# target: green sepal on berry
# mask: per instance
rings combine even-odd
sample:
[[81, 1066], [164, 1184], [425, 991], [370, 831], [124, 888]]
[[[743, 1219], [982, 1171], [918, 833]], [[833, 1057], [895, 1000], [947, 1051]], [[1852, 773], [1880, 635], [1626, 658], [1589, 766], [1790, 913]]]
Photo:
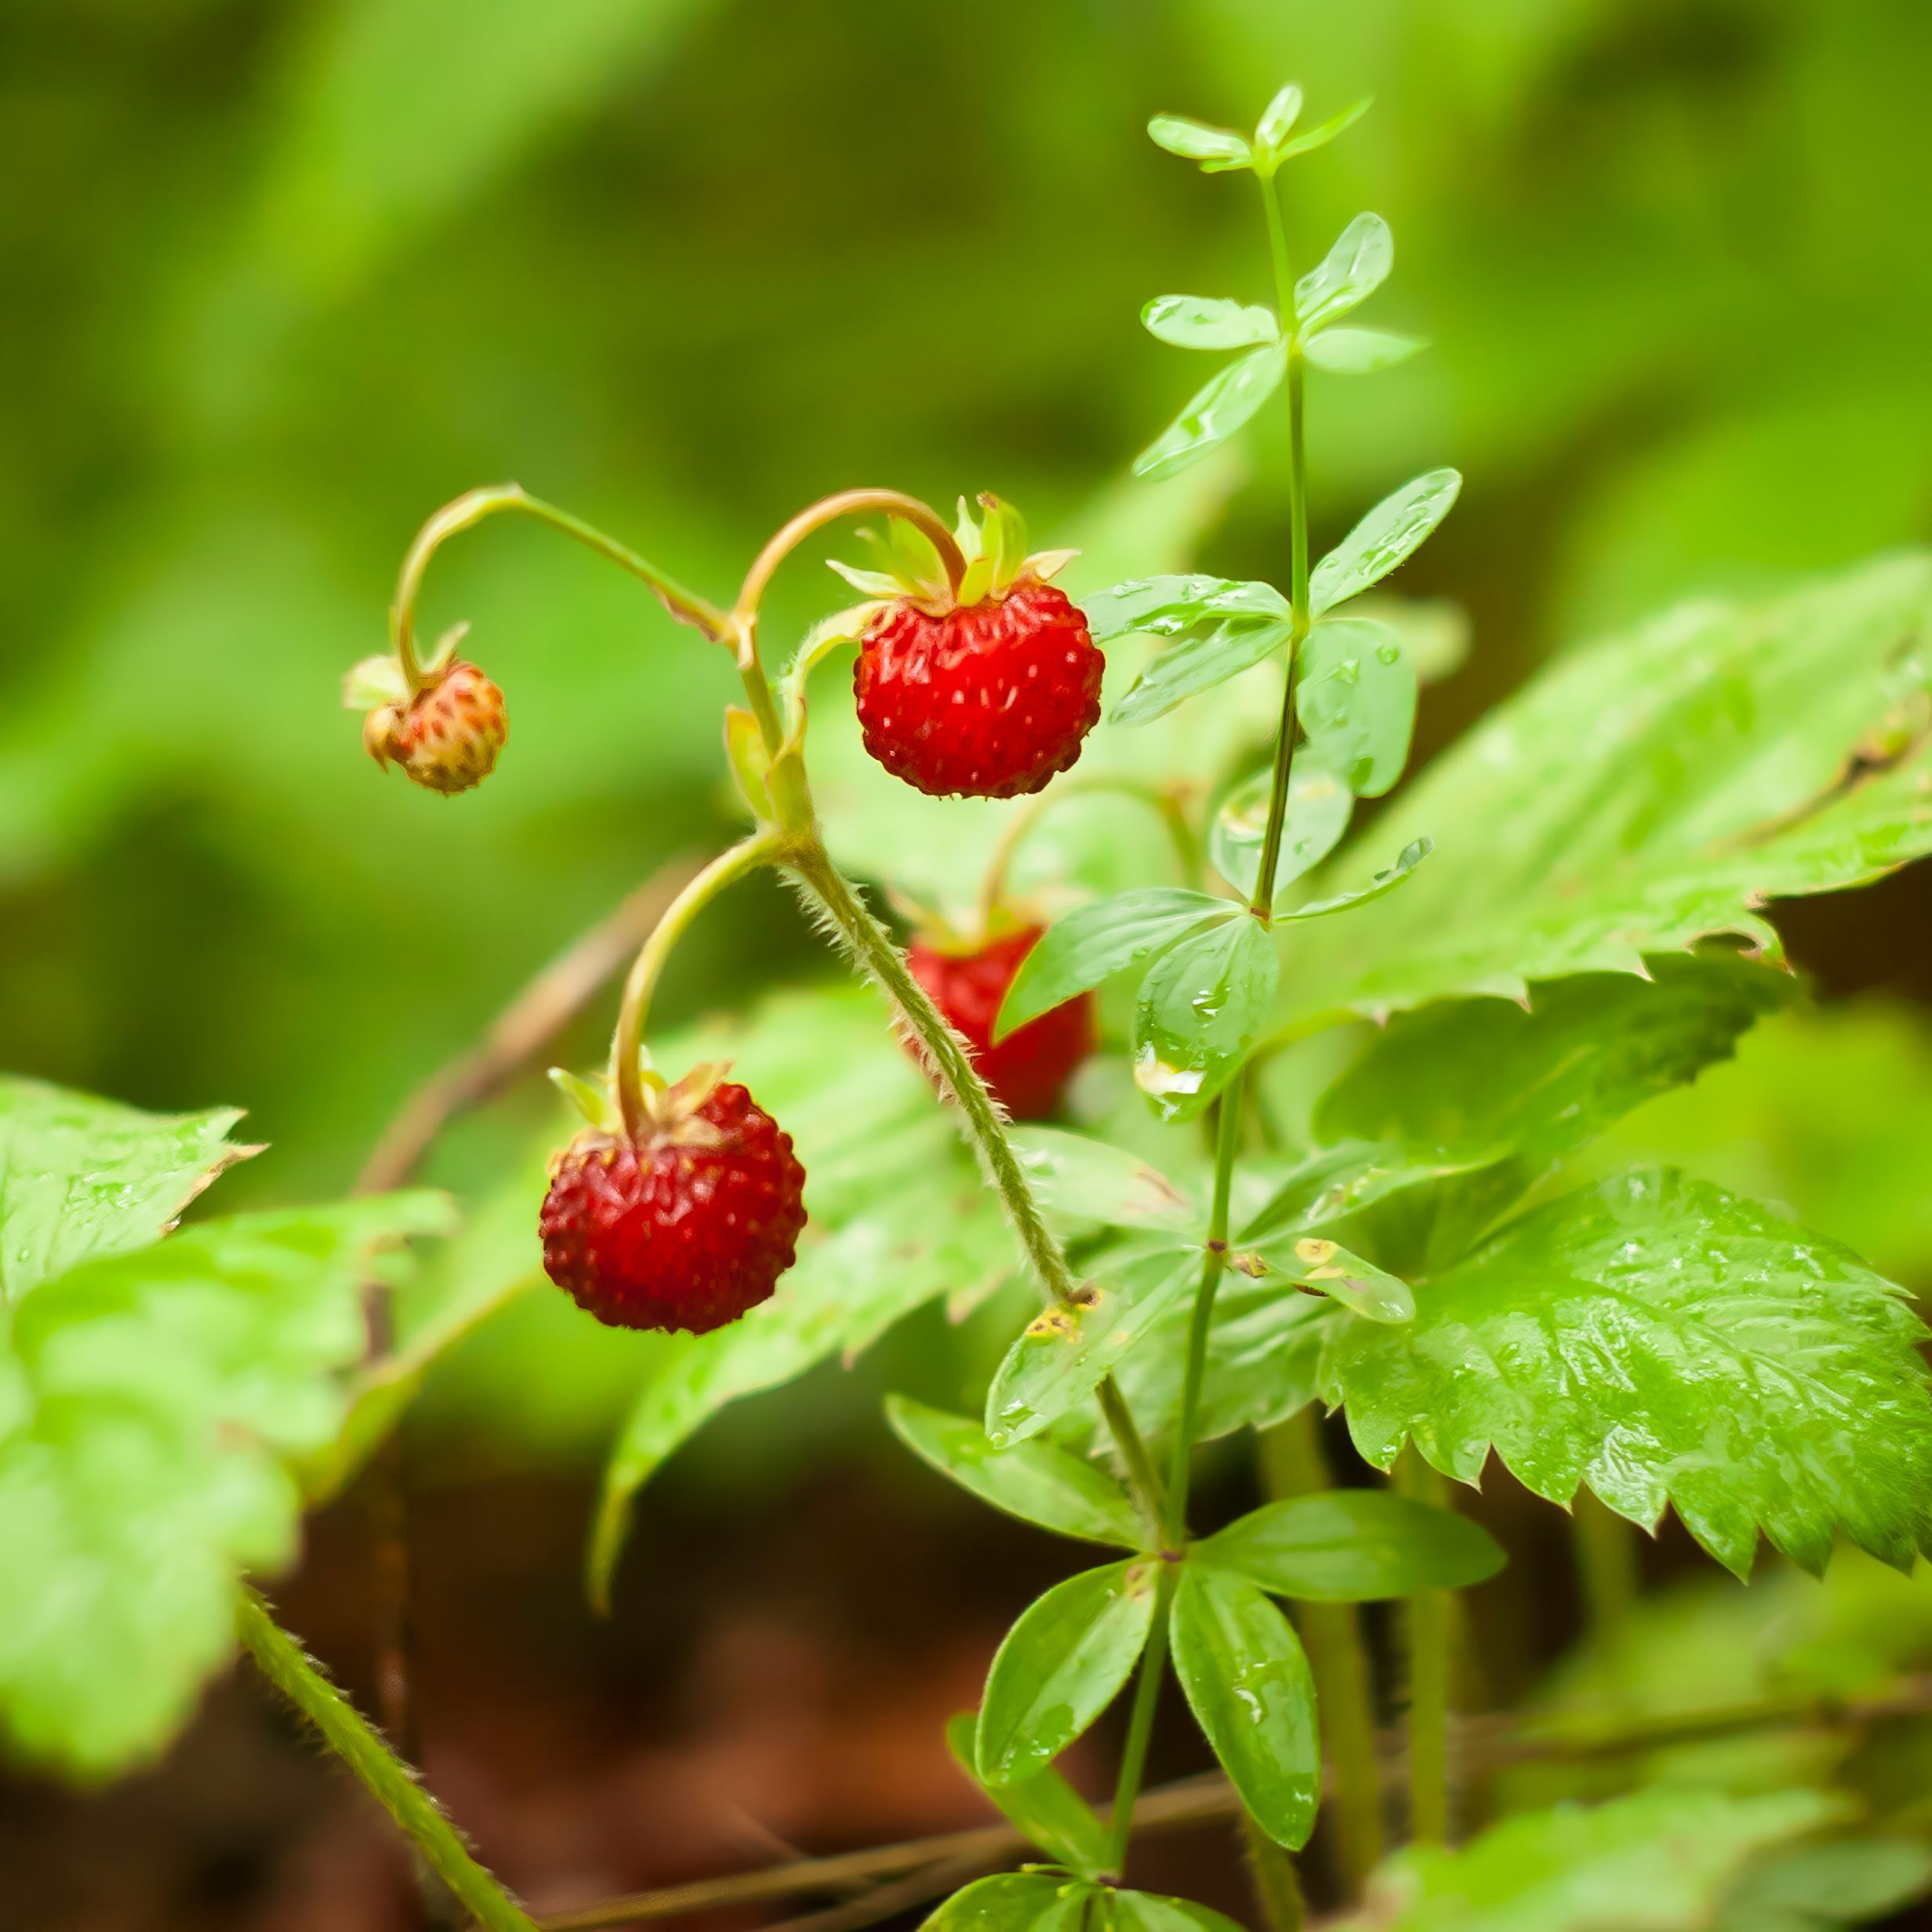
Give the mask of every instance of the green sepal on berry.
[[[954, 536], [965, 563], [964, 575], [955, 589], [930, 537], [896, 516], [888, 518], [884, 533], [864, 532], [873, 551], [877, 568], [856, 568], [833, 559], [830, 567], [870, 598], [888, 602], [906, 602], [935, 616], [1004, 596], [1022, 579], [1046, 583], [1077, 554], [1070, 549], [1027, 554], [1025, 523], [1015, 507], [989, 492], [977, 499], [984, 515], [978, 518], [962, 497]], [[870, 616], [869, 610], [841, 614], [850, 620]]]

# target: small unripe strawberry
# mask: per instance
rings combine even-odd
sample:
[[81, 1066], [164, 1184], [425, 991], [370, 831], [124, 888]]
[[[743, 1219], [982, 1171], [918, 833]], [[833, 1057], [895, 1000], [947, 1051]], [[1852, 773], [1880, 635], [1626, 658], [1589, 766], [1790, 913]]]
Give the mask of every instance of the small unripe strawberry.
[[920, 940], [910, 946], [908, 957], [911, 970], [941, 1013], [971, 1047], [979, 1073], [993, 1095], [1016, 1120], [1037, 1120], [1054, 1113], [1067, 1081], [1097, 1044], [1092, 994], [1081, 993], [1014, 1030], [995, 1045], [991, 1038], [994, 1019], [1022, 961], [1041, 936], [1043, 928], [1031, 925], [965, 951], [951, 950]]
[[738, 1084], [714, 1083], [708, 1075], [653, 1095], [653, 1119], [637, 1142], [619, 1129], [586, 1128], [554, 1160], [539, 1224], [548, 1276], [601, 1321], [626, 1327], [704, 1333], [734, 1320], [772, 1295], [779, 1276], [792, 1264], [806, 1217], [802, 1200], [804, 1173], [787, 1136]]
[[364, 746], [381, 766], [396, 762], [414, 783], [444, 795], [459, 794], [476, 786], [492, 771], [507, 735], [505, 699], [500, 688], [473, 663], [453, 657], [437, 670], [430, 681], [407, 700], [383, 704], [368, 712], [364, 727]]

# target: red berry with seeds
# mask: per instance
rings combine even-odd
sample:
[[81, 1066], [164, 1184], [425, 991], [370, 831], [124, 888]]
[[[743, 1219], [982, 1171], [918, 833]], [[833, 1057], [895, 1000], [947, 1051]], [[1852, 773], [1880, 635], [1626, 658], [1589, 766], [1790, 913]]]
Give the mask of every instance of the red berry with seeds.
[[704, 1333], [734, 1320], [771, 1296], [779, 1276], [792, 1264], [806, 1217], [802, 1197], [805, 1175], [788, 1136], [739, 1084], [701, 1080], [652, 1095], [654, 1117], [637, 1142], [622, 1132], [587, 1128], [555, 1158], [539, 1223], [546, 1272], [600, 1321], [626, 1327]]
[[979, 1070], [993, 1094], [1017, 1120], [1037, 1120], [1055, 1112], [1068, 1080], [1097, 1044], [1093, 997], [1084, 993], [1020, 1026], [996, 1044], [991, 1043], [994, 1019], [1023, 959], [1041, 936], [1042, 928], [1028, 927], [966, 951], [948, 950], [924, 941], [913, 942], [908, 956], [912, 971], [945, 1018], [971, 1047]]
[[415, 783], [448, 796], [474, 787], [491, 772], [507, 736], [507, 710], [503, 691], [472, 663], [452, 658], [407, 701], [380, 705], [368, 714], [364, 728], [364, 746], [381, 765], [398, 763]]

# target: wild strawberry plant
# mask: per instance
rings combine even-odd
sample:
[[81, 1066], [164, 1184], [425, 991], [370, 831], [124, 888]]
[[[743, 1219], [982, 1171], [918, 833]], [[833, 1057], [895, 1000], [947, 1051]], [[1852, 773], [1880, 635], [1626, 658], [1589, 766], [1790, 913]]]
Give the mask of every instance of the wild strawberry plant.
[[[1395, 491], [1325, 556], [1312, 556], [1303, 444], [1311, 384], [1371, 375], [1422, 345], [1351, 319], [1391, 271], [1389, 229], [1365, 213], [1298, 278], [1279, 190], [1284, 165], [1342, 133], [1359, 109], [1305, 132], [1289, 86], [1248, 136], [1164, 115], [1157, 143], [1259, 191], [1273, 301], [1160, 296], [1143, 318], [1161, 341], [1226, 359], [1135, 466], [1153, 483], [1203, 466], [1271, 406], [1287, 435], [1286, 587], [1161, 568], [1184, 544], [1131, 508], [1101, 541], [1123, 573], [1084, 588], [1069, 553], [1030, 554], [1017, 513], [990, 496], [952, 521], [894, 490], [853, 489], [801, 511], [764, 547], [729, 608], [516, 485], [474, 492], [431, 518], [403, 565], [390, 650], [351, 679], [372, 754], [445, 794], [489, 775], [508, 741], [503, 694], [448, 638], [419, 654], [415, 615], [428, 564], [448, 538], [499, 512], [534, 516], [614, 561], [735, 663], [745, 691], [723, 734], [748, 830], [684, 885], [634, 962], [601, 1079], [559, 1076], [583, 1122], [548, 1168], [417, 1265], [398, 1244], [448, 1233], [441, 1200], [416, 1193], [163, 1229], [233, 1158], [232, 1113], [164, 1119], [18, 1081], [0, 1091], [0, 1279], [10, 1310], [0, 1414], [0, 1718], [16, 1752], [80, 1776], [106, 1776], [158, 1749], [237, 1637], [371, 1787], [479, 1921], [527, 1927], [376, 1734], [322, 1680], [245, 1580], [286, 1563], [302, 1504], [347, 1480], [438, 1350], [529, 1283], [536, 1219], [544, 1273], [597, 1319], [663, 1338], [607, 1472], [589, 1579], [605, 1595], [637, 1492], [703, 1418], [942, 1298], [961, 1310], [1018, 1276], [1038, 1296], [971, 1414], [895, 1397], [887, 1419], [913, 1455], [990, 1505], [1099, 1549], [1014, 1623], [950, 1748], [1037, 1858], [965, 1885], [934, 1916], [943, 1927], [1214, 1927], [1215, 1912], [1124, 1884], [1161, 1686], [1171, 1672], [1239, 1803], [1269, 1923], [1299, 1923], [1295, 1853], [1328, 1821], [1335, 1896], [1352, 1905], [1378, 1866], [1375, 1925], [1583, 1925], [1589, 1898], [1619, 1897], [1634, 1923], [1707, 1925], [1746, 1870], [1764, 1914], [1832, 1889], [1803, 1839], [1843, 1810], [1818, 1784], [1524, 1814], [1450, 1851], [1453, 1593], [1494, 1573], [1503, 1552], [1452, 1500], [1494, 1458], [1538, 1496], [1585, 1506], [1592, 1538], [1675, 1514], [1720, 1564], [1748, 1576], [1759, 1540], [1814, 1573], [1845, 1543], [1904, 1570], [1932, 1547], [1932, 1422], [1917, 1320], [1898, 1291], [1836, 1243], [1687, 1175], [1646, 1166], [1565, 1186], [1560, 1171], [1621, 1117], [1706, 1068], [1795, 992], [1761, 909], [1770, 898], [1854, 886], [1932, 848], [1932, 568], [1906, 557], [1754, 608], [1705, 604], [1560, 662], [1345, 843], [1357, 804], [1392, 790], [1407, 762], [1422, 656], [1418, 630], [1378, 590], [1450, 510], [1460, 478], [1438, 468]], [[866, 988], [781, 995], [724, 1026], [654, 1037], [652, 1001], [671, 950], [717, 895], [760, 870], [785, 876]], [[759, 623], [772, 576], [808, 538], [849, 516], [874, 518], [874, 558], [842, 572], [865, 601], [816, 626], [775, 681]], [[1354, 1606], [1403, 1602], [1407, 1850], [1387, 1850], [1373, 1672]], [[1273, 1499], [1217, 1525], [1193, 1506], [1201, 1445], [1258, 1431]], [[1054, 1763], [1120, 1698], [1126, 1717], [1111, 1803], [1095, 1810]], [[1317, 1419], [1325, 1406], [1385, 1486], [1334, 1484]], [[1358, 1051], [1318, 1079], [1298, 1041], [1363, 1018]], [[832, 701], [832, 659], [855, 646], [852, 706]], [[908, 914], [905, 945], [847, 868]], [[365, 1285], [372, 1276], [387, 1341], [369, 1354]], [[1203, 500], [1171, 484], [1160, 514], [1185, 521]]]

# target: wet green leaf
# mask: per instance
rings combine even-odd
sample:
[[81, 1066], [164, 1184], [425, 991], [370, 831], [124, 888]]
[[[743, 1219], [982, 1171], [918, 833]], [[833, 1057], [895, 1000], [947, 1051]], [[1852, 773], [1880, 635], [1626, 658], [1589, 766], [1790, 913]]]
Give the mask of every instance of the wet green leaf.
[[993, 1030], [997, 1040], [1030, 1020], [1190, 935], [1195, 935], [1241, 916], [1241, 909], [1226, 900], [1178, 888], [1146, 888], [1118, 895], [1077, 910], [1055, 922], [1027, 953], [1006, 993]]
[[1324, 330], [1309, 339], [1302, 351], [1309, 364], [1331, 372], [1355, 374], [1374, 372], [1401, 363], [1429, 346], [1422, 339], [1395, 332], [1362, 329], [1338, 328]]
[[1116, 1932], [1242, 1932], [1237, 1923], [1210, 1908], [1189, 1901], [1140, 1891], [1121, 1890], [1111, 1894]]
[[1154, 1611], [1158, 1559], [1117, 1563], [1077, 1574], [1051, 1589], [1026, 1610], [1009, 1632], [992, 1663], [975, 1734], [975, 1756], [979, 1774], [989, 1785], [1030, 1779], [1085, 1731], [1112, 1701], [1130, 1676], [1146, 1640]]
[[1225, 299], [1168, 294], [1152, 299], [1142, 309], [1142, 325], [1157, 339], [1174, 346], [1201, 350], [1224, 350], [1274, 342], [1281, 332], [1273, 310]]
[[1293, 634], [1290, 621], [1260, 622], [1239, 616], [1203, 624], [1160, 652], [1113, 709], [1110, 721], [1117, 725], [1142, 725], [1164, 716], [1186, 700], [1225, 682], [1285, 648]]
[[1067, 1880], [1054, 1874], [1036, 1872], [1002, 1872], [975, 1880], [948, 1898], [921, 1923], [921, 1932], [1043, 1932], [1050, 1926], [1058, 1932], [1059, 1910], [1070, 1887]]
[[[1327, 856], [1344, 835], [1353, 805], [1353, 794], [1313, 752], [1298, 757], [1292, 771], [1276, 873], [1276, 895]], [[1273, 773], [1265, 771], [1242, 783], [1223, 802], [1209, 830], [1209, 853], [1218, 871], [1247, 897], [1256, 889], [1273, 787]]]
[[1411, 1847], [1382, 1868], [1374, 1912], [1337, 1923], [1337, 1932], [1600, 1932], [1608, 1924], [1654, 1932], [1702, 1932], [1752, 1855], [1828, 1823], [1843, 1808], [1839, 1799], [1802, 1790], [1747, 1798], [1686, 1787], [1641, 1792], [1592, 1807], [1566, 1805], [1509, 1818], [1458, 1850]]
[[1393, 261], [1393, 238], [1386, 223], [1377, 214], [1364, 212], [1351, 221], [1320, 263], [1298, 282], [1295, 292], [1296, 332], [1306, 336], [1359, 305], [1386, 280]]
[[1403, 848], [1392, 866], [1376, 873], [1367, 887], [1307, 901], [1291, 908], [1277, 910], [1274, 916], [1276, 924], [1310, 921], [1346, 911], [1382, 898], [1405, 884], [1434, 848], [1433, 839], [1425, 837], [1412, 841]]
[[1283, 1237], [1297, 1234], [1362, 1211], [1386, 1197], [1486, 1164], [1491, 1156], [1487, 1153], [1476, 1161], [1416, 1154], [1404, 1142], [1393, 1140], [1346, 1142], [1320, 1149], [1295, 1164], [1283, 1178], [1266, 1204], [1238, 1229], [1236, 1247], [1261, 1247]]
[[1069, 1536], [1133, 1549], [1142, 1546], [1146, 1533], [1126, 1495], [1099, 1468], [1041, 1441], [1027, 1441], [1000, 1451], [993, 1447], [979, 1422], [939, 1410], [897, 1395], [887, 1398], [886, 1415], [896, 1435], [922, 1460], [989, 1504], [1019, 1518]]
[[1244, 914], [1180, 939], [1157, 958], [1142, 982], [1135, 1022], [1133, 1076], [1136, 1085], [1164, 1120], [1196, 1119], [1241, 1066], [1266, 1024], [1277, 983], [1280, 957], [1269, 933], [1258, 921]]
[[1415, 1297], [1406, 1282], [1324, 1237], [1305, 1233], [1293, 1240], [1259, 1244], [1258, 1256], [1288, 1281], [1325, 1296], [1363, 1319], [1378, 1323], [1400, 1324], [1413, 1320], [1415, 1313]]
[[1125, 580], [1089, 594], [1081, 601], [1092, 637], [1102, 645], [1138, 632], [1162, 637], [1176, 637], [1226, 619], [1248, 620], [1266, 624], [1286, 623], [1292, 613], [1286, 597], [1266, 582], [1231, 580], [1198, 574], [1177, 574]]
[[1306, 1843], [1314, 1823], [1321, 1778], [1313, 1682], [1302, 1646], [1287, 1619], [1260, 1589], [1237, 1576], [1190, 1561], [1184, 1566], [1174, 1606], [1172, 1639], [1175, 1668], [1197, 1719], [1255, 1822], [1275, 1841], [1296, 1850]]
[[1205, 172], [1222, 172], [1249, 167], [1251, 158], [1248, 142], [1237, 133], [1178, 116], [1163, 114], [1151, 119], [1147, 130], [1151, 139], [1166, 151], [1198, 162]]
[[1065, 1222], [1166, 1230], [1183, 1237], [1204, 1225], [1205, 1210], [1139, 1155], [1088, 1137], [1045, 1127], [1024, 1126], [1013, 1130], [1009, 1138], [1037, 1199], [1049, 1216]]
[[1894, 559], [1750, 605], [1708, 600], [1558, 662], [1447, 753], [1376, 822], [1378, 841], [1436, 834], [1444, 848], [1410, 890], [1331, 931], [1300, 934], [1280, 1022], [1346, 1008], [1378, 1015], [1451, 993], [1523, 993], [1526, 982], [1589, 971], [1635, 971], [1645, 956], [1684, 950], [1706, 935], [1733, 932], [1776, 955], [1778, 935], [1760, 910], [1766, 900], [1862, 884], [1931, 848], [1932, 562], [1916, 554]]
[[0, 1307], [19, 1302], [37, 1283], [96, 1255], [121, 1252], [156, 1241], [183, 1208], [228, 1166], [256, 1150], [229, 1142], [227, 1133], [242, 1117], [238, 1109], [184, 1115], [157, 1115], [28, 1079], [0, 1079]]
[[1565, 1504], [1584, 1482], [1611, 1509], [1647, 1527], [1670, 1505], [1705, 1549], [1741, 1576], [1749, 1572], [1759, 1531], [1801, 1567], [1821, 1569], [1837, 1534], [1901, 1567], [1932, 1543], [1932, 1411], [1917, 1346], [1925, 1331], [1898, 1291], [1842, 1247], [1752, 1204], [1666, 1170], [1634, 1169], [1532, 1211], [1429, 1284], [1415, 1322], [1403, 1328], [1349, 1323], [1334, 1331], [1321, 1372], [1327, 1399], [1346, 1404], [1350, 1432], [1366, 1459], [1385, 1469], [1410, 1439], [1439, 1469], [1473, 1483], [1491, 1448], [1530, 1489]]
[[409, 1234], [447, 1233], [450, 1211], [442, 1197], [412, 1193], [307, 1211], [211, 1219], [158, 1244], [96, 1256], [42, 1282], [20, 1305], [0, 1357], [0, 1730], [18, 1755], [79, 1778], [100, 1778], [153, 1756], [191, 1713], [203, 1681], [232, 1648], [234, 1590], [240, 1572], [280, 1570], [295, 1554], [301, 1497], [288, 1464], [329, 1442], [347, 1407], [340, 1378], [366, 1347], [361, 1299], [374, 1250]]
[[1002, 1450], [1027, 1440], [1087, 1398], [1129, 1349], [1138, 1344], [1161, 1313], [1182, 1297], [1200, 1271], [1200, 1251], [1166, 1244], [1118, 1251], [1103, 1257], [1073, 1302], [1056, 1306], [1034, 1318], [1013, 1344], [993, 1379], [987, 1396], [986, 1436]]
[[1286, 372], [1286, 346], [1279, 340], [1256, 348], [1222, 369], [1193, 398], [1171, 426], [1134, 462], [1133, 474], [1143, 479], [1154, 480], [1169, 476], [1200, 459], [1244, 426], [1279, 387]]
[[1317, 617], [1370, 587], [1399, 567], [1440, 525], [1455, 502], [1462, 486], [1462, 476], [1451, 468], [1428, 471], [1391, 494], [1364, 517], [1347, 537], [1316, 565], [1310, 577], [1310, 605]]
[[1021, 1780], [988, 1785], [979, 1780], [975, 1760], [976, 1718], [971, 1713], [960, 1713], [946, 1727], [947, 1743], [955, 1759], [990, 1802], [1046, 1856], [1084, 1877], [1094, 1878], [1106, 1869], [1111, 1860], [1108, 1834], [1093, 1810], [1060, 1774], [1049, 1767]]
[[1387, 791], [1400, 777], [1407, 759], [1416, 710], [1418, 683], [1397, 634], [1389, 626], [1367, 619], [1344, 619], [1317, 624], [1301, 647], [1296, 667], [1298, 712], [1311, 753], [1358, 796], [1373, 798]]
[[1424, 1589], [1460, 1589], [1485, 1580], [1503, 1567], [1505, 1553], [1484, 1528], [1454, 1510], [1431, 1506], [1385, 1491], [1338, 1490], [1265, 1505], [1193, 1547], [1189, 1560], [1234, 1572], [1265, 1589], [1293, 1598], [1338, 1601], [1367, 1601], [1402, 1596]]

